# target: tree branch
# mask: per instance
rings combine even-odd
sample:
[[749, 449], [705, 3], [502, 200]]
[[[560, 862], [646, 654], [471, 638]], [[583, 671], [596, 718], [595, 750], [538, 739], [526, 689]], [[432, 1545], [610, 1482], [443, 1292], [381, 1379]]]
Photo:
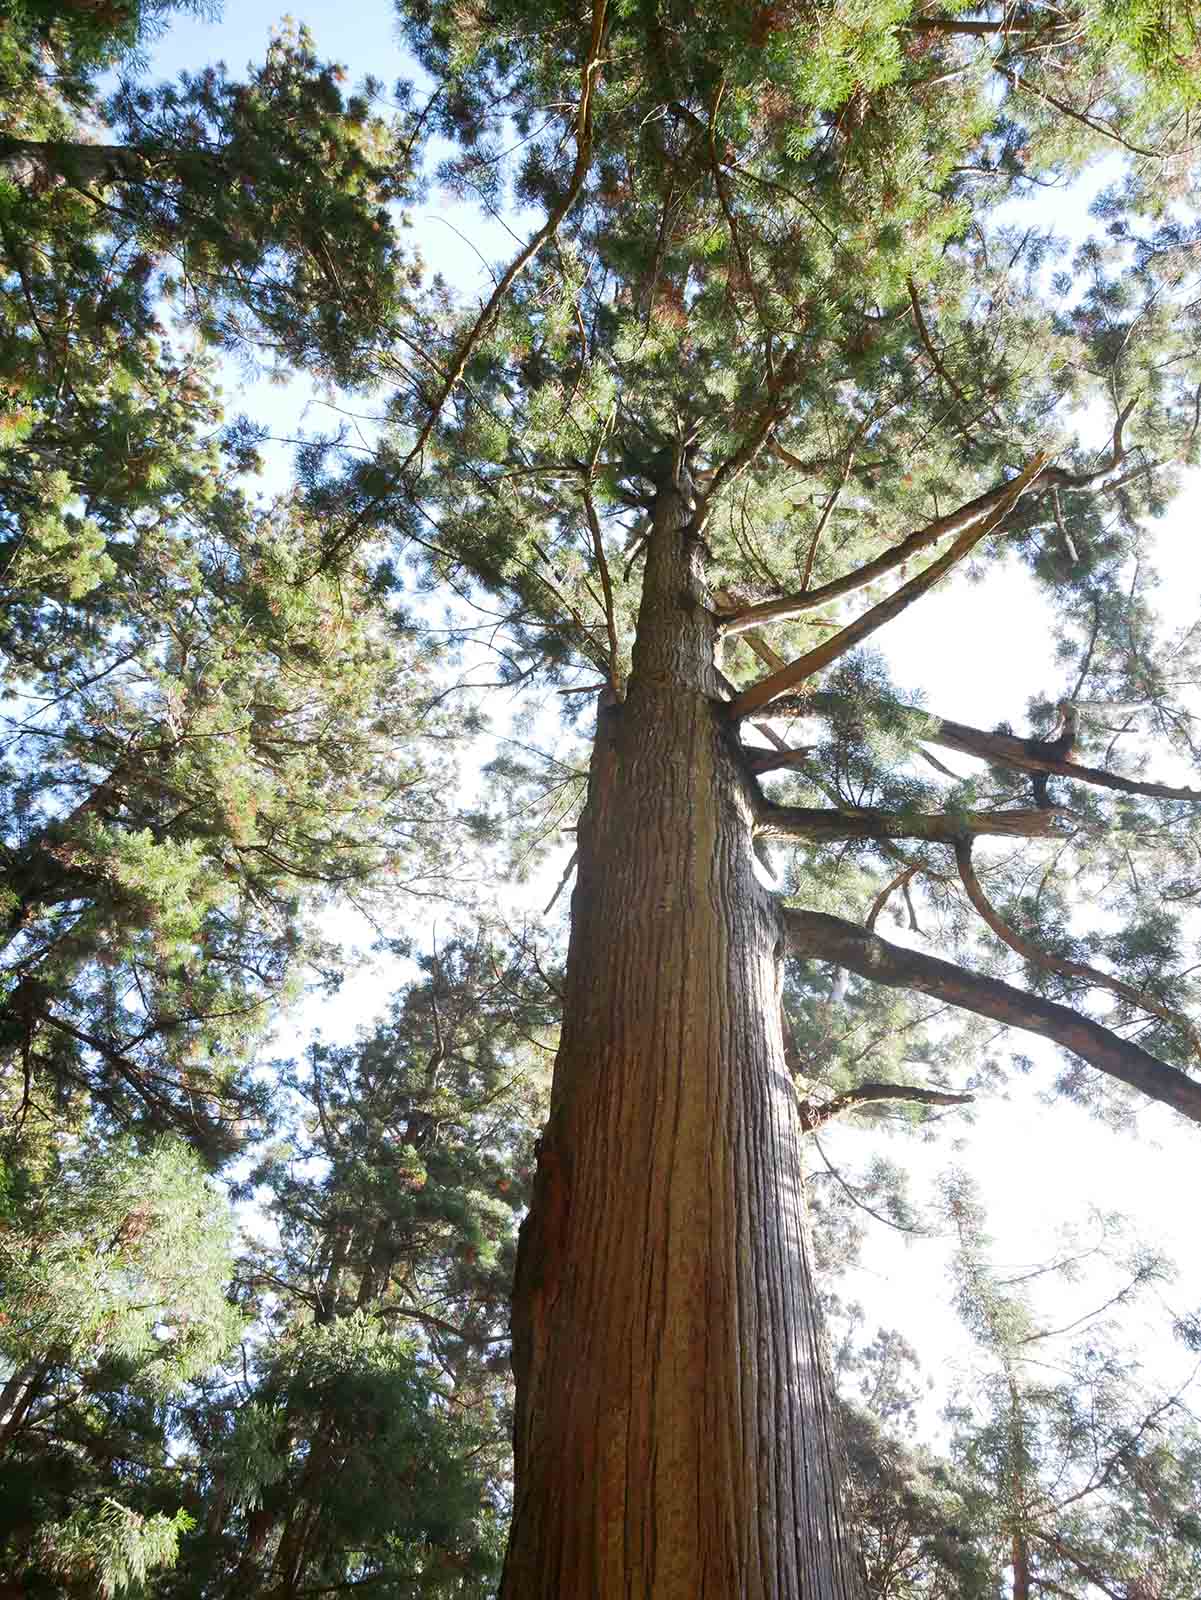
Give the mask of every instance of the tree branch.
[[1021, 935], [1004, 921], [987, 899], [972, 862], [972, 847], [970, 837], [956, 841], [956, 861], [963, 886], [973, 906], [998, 939], [1033, 965], [1066, 977], [1080, 979], [1092, 986], [1105, 989], [1142, 1011], [1157, 1016], [1182, 1031], [1189, 1041], [1194, 1055], [1201, 1057], [1201, 1044], [1193, 1027], [1185, 1016], [1118, 978], [1086, 964], [1055, 956]]
[[1201, 1083], [1068, 1007], [1029, 994], [999, 980], [983, 976], [924, 953], [901, 948], [847, 920], [822, 913], [783, 908], [784, 928], [795, 956], [836, 963], [875, 983], [921, 992], [1009, 1026], [1017, 1027], [1051, 1040], [1101, 1072], [1201, 1123]]
[[908, 883], [921, 869], [921, 863], [910, 863], [879, 892], [873, 901], [865, 925], [868, 930], [872, 931], [879, 916], [893, 893], [899, 888], [905, 891], [910, 910], [910, 928], [916, 931], [912, 902], [908, 900]]
[[[803, 583], [799, 591], [742, 609], [718, 613], [724, 634], [738, 635], [767, 622], [784, 621], [866, 588], [887, 573], [906, 563], [915, 554], [946, 537], [962, 532], [1001, 503], [1016, 480], [992, 488], [957, 510], [906, 537], [899, 544], [855, 570], [810, 592]], [[1137, 402], [1137, 396], [1120, 413], [1115, 424], [1109, 461], [1086, 473], [1073, 473], [1057, 467], [1047, 467], [1038, 477], [1037, 492], [1058, 488], [1075, 489], [1089, 488], [1117, 468], [1127, 456], [1122, 432]], [[773, 442], [772, 451], [799, 470], [818, 471], [822, 464], [807, 465]]]
[[973, 550], [988, 534], [996, 529], [1045, 469], [1049, 456], [1040, 451], [1019, 475], [1010, 481], [981, 520], [979, 513], [945, 553], [923, 571], [829, 639], [783, 669], [752, 685], [732, 702], [731, 713], [741, 717], [761, 707], [835, 661], [913, 604]]
[[[143, 182], [149, 175], [150, 160], [140, 152], [118, 145], [51, 140], [41, 141], [0, 135], [0, 174], [19, 188], [47, 188], [57, 180], [64, 180], [84, 188], [88, 183]], [[203, 152], [188, 157], [193, 163], [204, 159]]]
[[[906, 707], [913, 715], [925, 718], [925, 725], [917, 735], [921, 740], [984, 759], [994, 764], [1034, 773], [1048, 773], [1116, 791], [1169, 800], [1201, 803], [1201, 790], [1174, 787], [1147, 780], [1138, 780], [1050, 756], [1046, 742], [988, 731], [929, 714], [918, 707]], [[760, 773], [797, 764], [801, 752], [747, 751], [746, 756], [753, 772]], [[809, 697], [797, 709], [808, 715], [822, 715], [830, 706], [829, 698], [819, 693]]]
[[[910, 304], [919, 336], [936, 372], [943, 380], [965, 412], [969, 409], [967, 400], [959, 386], [947, 369], [934, 344], [923, 316], [914, 281], [910, 278], [906, 280]], [[965, 424], [957, 421], [956, 425], [970, 450], [973, 442]]]
[[611, 576], [604, 549], [602, 534], [589, 483], [586, 481], [583, 488], [583, 499], [601, 584], [610, 659], [609, 681], [614, 693], [620, 697], [621, 688], [619, 647], [615, 619]]
[[492, 324], [513, 283], [546, 242], [553, 236], [582, 191], [591, 162], [592, 148], [592, 98], [595, 76], [600, 67], [602, 43], [607, 19], [607, 0], [594, 0], [591, 39], [581, 70], [580, 98], [575, 123], [576, 161], [567, 190], [547, 218], [509, 265], [463, 342], [458, 354], [429, 410], [427, 419], [399, 470], [404, 473], [425, 447], [437, 423], [444, 405], [465, 372], [473, 352]]
[[1166, 160], [1163, 152], [1151, 150], [1128, 141], [1111, 128], [1033, 85], [1025, 78], [994, 62], [993, 70], [1007, 82], [1014, 91], [1026, 93], [1050, 106], [1062, 114], [1131, 152], [1152, 160]]
[[854, 839], [912, 839], [955, 845], [960, 838], [983, 836], [1033, 838], [1057, 837], [1058, 812], [1046, 808], [1016, 809], [991, 812], [937, 813], [930, 814], [895, 812], [874, 808], [817, 808], [775, 805], [764, 801], [756, 820], [756, 832], [770, 836], [797, 838], [818, 842], [836, 842]]
[[801, 577], [801, 592], [807, 590], [815, 558], [821, 538], [831, 515], [852, 473], [857, 439], [863, 430], [859, 429], [855, 440], [848, 449], [845, 463], [839, 482], [828, 497], [823, 507], [811, 539]]
[[867, 1104], [888, 1101], [898, 1101], [945, 1106], [974, 1103], [974, 1096], [940, 1091], [908, 1085], [879, 1082], [866, 1082], [821, 1104], [808, 1098], [797, 1103], [802, 1129], [806, 1133], [814, 1131], [835, 1118]]

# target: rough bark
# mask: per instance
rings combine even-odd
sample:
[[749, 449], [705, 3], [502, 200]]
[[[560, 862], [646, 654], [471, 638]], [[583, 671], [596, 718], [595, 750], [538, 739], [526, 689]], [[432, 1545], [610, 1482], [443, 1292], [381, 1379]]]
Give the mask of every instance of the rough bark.
[[1034, 838], [1055, 836], [1060, 830], [1056, 811], [1018, 808], [993, 812], [931, 813], [890, 812], [879, 808], [840, 807], [836, 808], [781, 806], [768, 803], [759, 807], [758, 830], [762, 834], [832, 843], [846, 840], [889, 839], [911, 839], [955, 845], [961, 839], [985, 836]]
[[823, 913], [791, 909], [784, 914], [790, 944], [797, 955], [835, 963], [874, 982], [932, 995], [947, 1003], [1039, 1035], [1059, 1044], [1093, 1067], [1181, 1113], [1195, 1122], [1201, 1122], [1201, 1081], [1160, 1060], [1096, 1022], [1067, 1007], [929, 955], [894, 945], [855, 923]]
[[841, 1453], [812, 1274], [795, 1099], [784, 1059], [780, 1019], [781, 913], [751, 869], [755, 803], [723, 715], [714, 663], [716, 624], [706, 607], [688, 477], [658, 493], [628, 699], [602, 710], [579, 849], [562, 1040], [531, 1210], [520, 1239], [513, 1321], [517, 1389], [515, 1512], [501, 1600], [734, 1600], [849, 1600], [858, 1590], [841, 1500]]
[[83, 186], [144, 179], [147, 174], [147, 162], [140, 153], [121, 146], [64, 141], [37, 141], [3, 135], [0, 139], [0, 174], [19, 188], [43, 189], [65, 182]]
[[[997, 765], [1038, 774], [1054, 775], [1120, 792], [1192, 803], [1201, 802], [1201, 790], [1128, 777], [1056, 757], [1048, 741], [1024, 738], [977, 728], [912, 707], [913, 716], [925, 719], [915, 735], [923, 741], [990, 761]], [[748, 750], [747, 758], [753, 771], [760, 773], [805, 763], [809, 752], [779, 749], [770, 751]], [[805, 697], [803, 704], [787, 708], [818, 717], [833, 709], [834, 698], [819, 691]], [[773, 704], [772, 715], [778, 714], [780, 707]]]

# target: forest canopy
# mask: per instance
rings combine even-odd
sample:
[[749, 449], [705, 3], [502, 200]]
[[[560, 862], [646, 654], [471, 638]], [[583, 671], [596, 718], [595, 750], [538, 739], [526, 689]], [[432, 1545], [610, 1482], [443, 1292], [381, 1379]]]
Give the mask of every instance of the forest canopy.
[[[1181, 1353], [1201, 1351], [1199, 1314], [1170, 1297], [1171, 1263], [1107, 1209], [1042, 1262], [1007, 1268], [953, 1141], [1006, 1095], [1039, 1094], [1066, 1130], [1098, 1117], [1133, 1148], [1147, 1126], [1187, 1141], [1198, 1121], [1196, 625], [1161, 620], [1153, 538], [1201, 452], [1201, 233], [1196, 216], [1201, 25], [1187, 5], [949, 6], [893, 0], [750, 6], [524, 0], [396, 6], [398, 84], [353, 76], [290, 22], [243, 75], [207, 63], [162, 83], [153, 52], [194, 4], [17, 0], [0, 19], [0, 819], [0, 1282], [0, 1580], [14, 1595], [379, 1596], [1092, 1596], [1193, 1600], [1201, 1580], [1200, 1439], [1187, 1390], [1139, 1356], [1136, 1318], [1154, 1316]], [[874, 1229], [948, 1237], [951, 1293], [974, 1357], [932, 1436], [918, 1349], [856, 1302], [851, 1273]], [[915, 618], [945, 618], [972, 578], [1017, 607], [1003, 652], [915, 687], [895, 675], [889, 639]], [[491, 216], [495, 262], [478, 298], [425, 268], [431, 188]], [[396, 993], [381, 1019], [345, 1016], [352, 922], [388, 961]], [[963, 687], [1005, 679], [1028, 654], [1043, 675], [1028, 703], [963, 720]], [[319, 404], [327, 429], [238, 412], [265, 376]], [[276, 1030], [301, 1001], [326, 1026], [280, 1060]], [[942, 1175], [923, 1204], [905, 1182], [935, 1141]], [[550, 905], [528, 915], [507, 884], [541, 871]]]

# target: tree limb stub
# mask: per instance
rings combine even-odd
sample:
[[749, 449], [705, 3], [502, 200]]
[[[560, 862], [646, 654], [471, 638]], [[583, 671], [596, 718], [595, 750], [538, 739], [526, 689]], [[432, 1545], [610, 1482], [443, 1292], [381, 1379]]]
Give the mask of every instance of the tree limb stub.
[[816, 842], [836, 842], [857, 839], [913, 839], [953, 845], [965, 837], [982, 836], [1040, 838], [1059, 836], [1058, 813], [1052, 809], [1015, 809], [992, 812], [920, 813], [889, 812], [878, 808], [777, 806], [765, 801], [756, 820], [756, 831], [762, 835], [805, 839]]
[[833, 1119], [871, 1103], [890, 1102], [904, 1102], [943, 1106], [949, 1106], [973, 1103], [975, 1097], [968, 1094], [958, 1094], [902, 1084], [872, 1081], [862, 1084], [823, 1103], [806, 1098], [798, 1102], [798, 1111], [802, 1129], [806, 1133], [815, 1131]]
[[1029, 994], [999, 980], [983, 976], [927, 954], [898, 947], [854, 923], [823, 913], [783, 908], [784, 926], [795, 955], [835, 963], [873, 982], [923, 993], [1009, 1026], [1016, 1027], [1051, 1040], [1100, 1071], [1201, 1124], [1201, 1083], [1069, 1007]]
[[[921, 740], [1023, 771], [1056, 775], [1112, 790], [1155, 798], [1201, 803], [1201, 790], [1175, 787], [1148, 780], [1139, 780], [1059, 759], [1048, 753], [1046, 742], [982, 730], [929, 714], [916, 707], [907, 709], [926, 720], [919, 736]], [[792, 752], [746, 751], [752, 771], [761, 773], [795, 764]], [[821, 715], [833, 706], [829, 698], [819, 693], [806, 698], [803, 713]]]

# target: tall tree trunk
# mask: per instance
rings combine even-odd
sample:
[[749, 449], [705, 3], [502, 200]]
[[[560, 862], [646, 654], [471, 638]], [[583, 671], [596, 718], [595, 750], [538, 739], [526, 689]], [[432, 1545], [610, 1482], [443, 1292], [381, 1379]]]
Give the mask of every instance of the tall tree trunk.
[[690, 531], [691, 487], [686, 475], [657, 496], [628, 700], [601, 711], [587, 807], [581, 823], [563, 1032], [530, 1215], [521, 1233], [514, 1310], [516, 1505], [501, 1600], [702, 1599], [845, 1600], [857, 1592], [856, 1568], [841, 1501], [841, 1455], [808, 1245], [797, 1113], [780, 1037], [781, 916], [752, 871], [752, 804], [723, 718], [699, 541]]

